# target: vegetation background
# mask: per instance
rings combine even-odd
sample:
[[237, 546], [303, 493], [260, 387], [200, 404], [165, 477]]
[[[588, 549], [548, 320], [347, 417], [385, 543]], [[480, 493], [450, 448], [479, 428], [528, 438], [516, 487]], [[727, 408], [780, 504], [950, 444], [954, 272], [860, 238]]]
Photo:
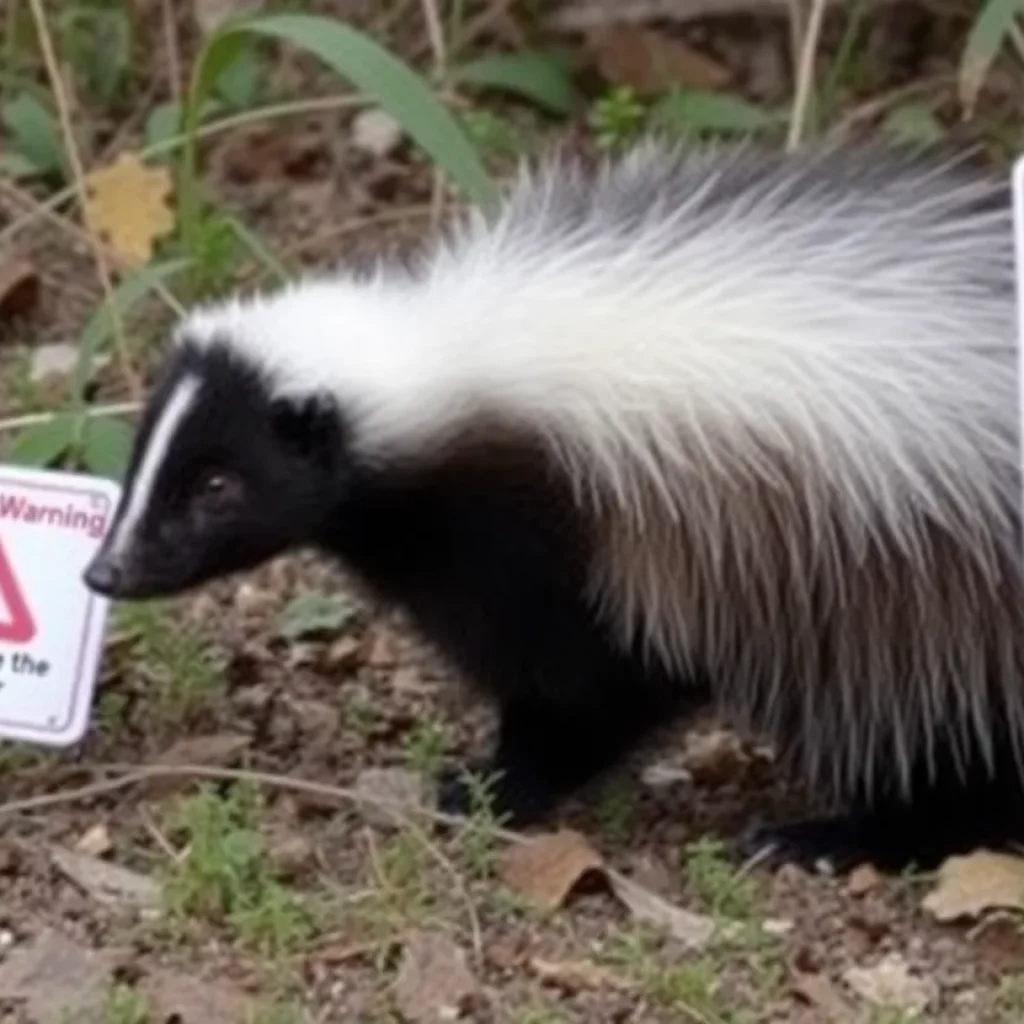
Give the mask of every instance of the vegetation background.
[[[863, 869], [846, 881], [732, 863], [721, 843], [753, 813], [781, 813], [798, 799], [774, 778], [769, 752], [747, 746], [713, 723], [606, 784], [586, 804], [567, 809], [564, 830], [524, 843], [490, 819], [482, 785], [479, 813], [466, 823], [438, 821], [421, 782], [444, 755], [481, 743], [487, 723], [397, 623], [358, 602], [331, 568], [291, 558], [183, 601], [116, 610], [93, 729], [77, 750], [55, 754], [7, 742], [0, 752], [0, 1015], [4, 1020], [285, 1024], [298, 1021], [697, 1022], [1024, 1021], [1024, 861], [976, 855], [931, 877], [881, 878]], [[137, 0], [0, 0], [0, 459], [120, 475], [148, 372], [174, 315], [204, 297], [285, 280], [306, 266], [407, 245], [461, 203], [489, 203], [515, 161], [556, 142], [590, 153], [618, 149], [651, 128], [696, 141], [753, 136], [782, 147], [813, 137], [877, 135], [957, 145], [1003, 170], [1024, 148], [1024, 0]]]

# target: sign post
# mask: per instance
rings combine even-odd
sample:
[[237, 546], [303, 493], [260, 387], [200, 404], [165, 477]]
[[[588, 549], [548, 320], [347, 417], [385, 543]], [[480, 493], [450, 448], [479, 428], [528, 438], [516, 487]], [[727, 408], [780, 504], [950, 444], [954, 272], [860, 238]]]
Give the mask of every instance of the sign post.
[[82, 573], [102, 540], [116, 505], [120, 488], [115, 482], [94, 476], [0, 465], [0, 737], [57, 746], [72, 745], [84, 735], [90, 715], [109, 602], [89, 591], [82, 581]]

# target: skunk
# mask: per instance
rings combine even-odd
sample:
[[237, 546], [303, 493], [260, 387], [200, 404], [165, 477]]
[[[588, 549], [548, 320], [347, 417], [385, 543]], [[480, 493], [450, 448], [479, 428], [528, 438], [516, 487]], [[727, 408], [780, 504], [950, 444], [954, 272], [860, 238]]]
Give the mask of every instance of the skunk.
[[[411, 258], [309, 275], [272, 293], [230, 297], [185, 315], [140, 419], [119, 508], [84, 581], [92, 591], [125, 601], [172, 595], [304, 546], [334, 557], [384, 603], [402, 610], [462, 678], [498, 708], [496, 750], [482, 764], [495, 776], [494, 806], [518, 826], [539, 822], [563, 800], [669, 725], [710, 710], [774, 744], [780, 762], [826, 802], [825, 817], [749, 828], [744, 840], [804, 864], [828, 860], [837, 871], [863, 859], [894, 870], [981, 845], [1002, 846], [1024, 835], [1024, 616], [1012, 216], [1009, 185], [957, 159], [875, 143], [810, 144], [787, 154], [744, 144], [695, 149], [653, 139], [595, 164], [554, 153], [516, 173], [496, 211], [468, 211]], [[443, 806], [464, 809], [468, 798], [453, 765], [443, 774]]]

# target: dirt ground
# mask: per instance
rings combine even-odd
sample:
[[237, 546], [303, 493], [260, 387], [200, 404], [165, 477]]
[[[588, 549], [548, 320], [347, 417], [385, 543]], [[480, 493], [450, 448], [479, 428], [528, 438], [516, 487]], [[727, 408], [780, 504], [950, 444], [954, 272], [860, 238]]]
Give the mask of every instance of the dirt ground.
[[[709, 724], [687, 736], [677, 734], [565, 809], [556, 823], [587, 838], [586, 853], [562, 835], [570, 851], [516, 868], [518, 843], [496, 834], [483, 813], [467, 827], [407, 813], [388, 818], [379, 799], [360, 804], [354, 793], [396, 796], [446, 756], [482, 749], [491, 723], [402, 624], [365, 604], [340, 575], [311, 558], [294, 558], [166, 605], [118, 609], [112, 621], [93, 728], [81, 747], [57, 754], [5, 743], [0, 753], [0, 1020], [95, 1020], [104, 1024], [338, 1021], [373, 1022], [465, 1020], [522, 1024], [661, 1022], [993, 1022], [1024, 1020], [1024, 932], [1012, 907], [941, 924], [922, 902], [936, 884], [932, 877], [884, 878], [864, 870], [844, 879], [737, 865], [719, 847], [752, 820], [802, 810], [802, 796], [783, 785], [766, 752]], [[351, 110], [256, 122], [203, 145], [204, 180], [213, 194], [293, 265], [359, 258], [414, 240], [429, 225], [432, 173], [405, 143], [380, 156], [353, 143]], [[918, 91], [931, 96], [949, 138], [979, 144], [983, 160], [1004, 161], [1021, 133], [1011, 83], [996, 81], [969, 125], [956, 117], [955, 72], [964, 22], [895, 3], [878, 16], [839, 115], [870, 132], [889, 98]], [[41, 219], [15, 236], [10, 250], [39, 273], [41, 294], [28, 313], [0, 324], [3, 415], [17, 415], [58, 401], [62, 382], [26, 378], [35, 349], [73, 340], [101, 295], [87, 242], [61, 221]], [[686, 25], [685, 38], [731, 72], [736, 90], [763, 101], [779, 100], [790, 89], [785, 18], [747, 15]], [[158, 47], [131, 109], [93, 113], [92, 157], [138, 147], [144, 111], [163, 96], [166, 54]], [[377, 38], [422, 64], [429, 55], [417, 5], [311, 4], [378, 31]], [[586, 118], [558, 120], [493, 102], [538, 145], [557, 140], [592, 145]], [[277, 53], [273, 81], [291, 94], [328, 95], [337, 83], [307, 59]], [[141, 363], [157, 352], [166, 313], [155, 305], [133, 320]], [[0, 228], [24, 215], [46, 190], [0, 187]], [[154, 777], [100, 791], [137, 765], [203, 765], [213, 772]], [[484, 23], [479, 46], [520, 45], [515, 12]], [[639, 909], [615, 892], [612, 871], [634, 880], [649, 901]], [[118, 375], [109, 367], [98, 376], [96, 400], [121, 397]], [[823, 36], [823, 68], [840, 43], [842, 21]], [[195, 50], [194, 30], [181, 14], [181, 61]], [[230, 280], [251, 280], [244, 259]]]

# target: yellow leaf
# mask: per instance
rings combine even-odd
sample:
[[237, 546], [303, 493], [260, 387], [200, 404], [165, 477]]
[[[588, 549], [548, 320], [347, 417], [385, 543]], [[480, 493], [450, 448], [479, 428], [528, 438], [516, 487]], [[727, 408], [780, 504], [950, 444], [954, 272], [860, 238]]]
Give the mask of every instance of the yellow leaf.
[[136, 153], [124, 153], [113, 164], [89, 174], [86, 179], [85, 223], [119, 256], [134, 266], [144, 266], [151, 258], [155, 241], [172, 230], [176, 221], [168, 202], [172, 188], [170, 173], [166, 167], [146, 167]]

